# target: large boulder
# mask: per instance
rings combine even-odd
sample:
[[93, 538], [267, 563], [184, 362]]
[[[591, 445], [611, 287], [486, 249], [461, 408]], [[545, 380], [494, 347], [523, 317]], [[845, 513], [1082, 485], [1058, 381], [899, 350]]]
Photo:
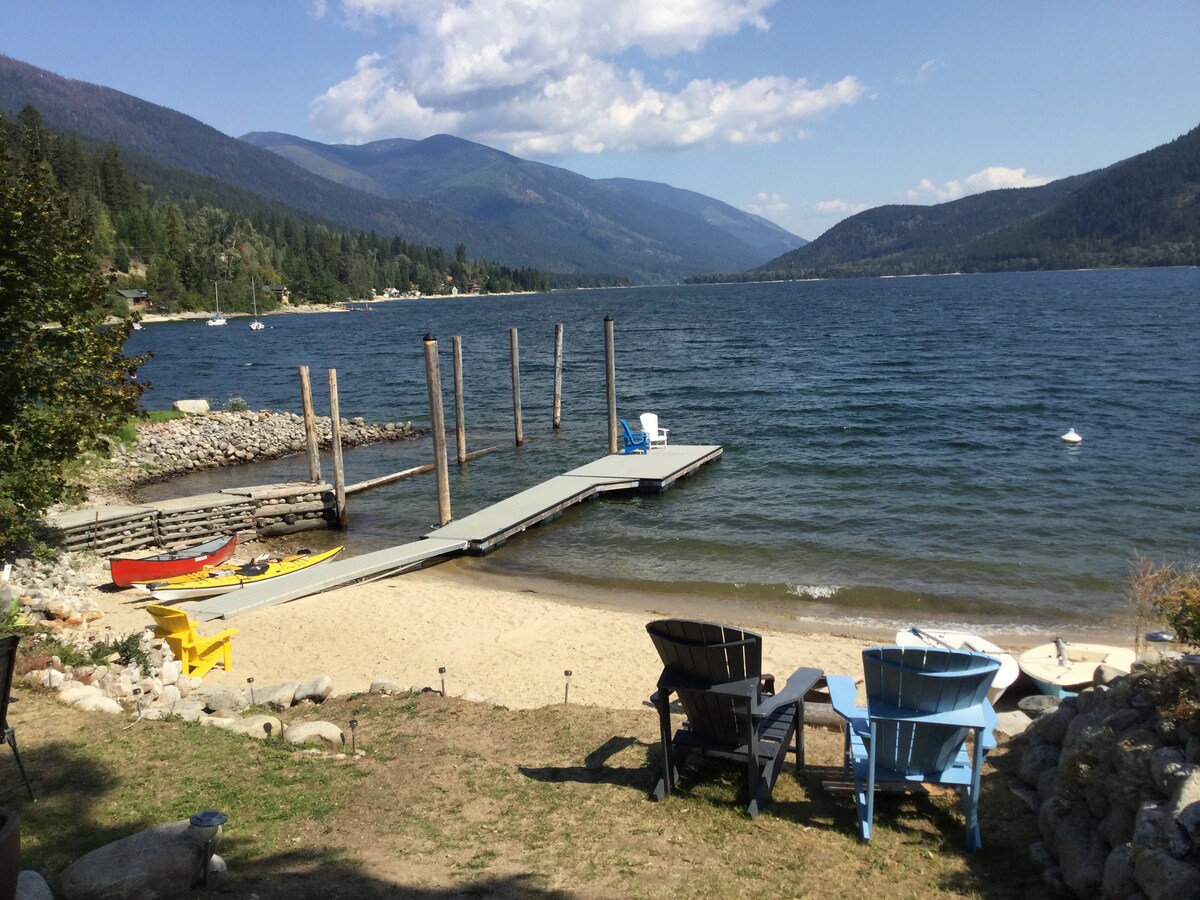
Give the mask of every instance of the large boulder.
[[1138, 855], [1134, 867], [1137, 883], [1148, 900], [1200, 900], [1200, 874], [1195, 867], [1172, 857], [1165, 849], [1146, 849]]
[[193, 827], [187, 819], [165, 824], [124, 838], [92, 851], [68, 866], [59, 876], [56, 895], [65, 900], [156, 900], [179, 895], [189, 890], [202, 873], [206, 842], [212, 840], [212, 850], [219, 845], [221, 828]]
[[321, 675], [300, 684], [296, 689], [293, 700], [294, 705], [306, 700], [315, 703], [321, 703], [329, 697], [332, 691], [332, 678], [327, 675]]
[[31, 870], [20, 871], [17, 879], [15, 900], [54, 900], [53, 893], [45, 880], [38, 872]]
[[341, 750], [345, 744], [345, 735], [337, 725], [324, 721], [315, 721], [293, 725], [287, 728], [284, 733], [284, 738], [289, 744], [298, 745], [311, 743], [320, 744], [331, 750]]
[[207, 415], [210, 411], [210, 405], [206, 399], [185, 399], [174, 401], [173, 408], [177, 411], [193, 415]]

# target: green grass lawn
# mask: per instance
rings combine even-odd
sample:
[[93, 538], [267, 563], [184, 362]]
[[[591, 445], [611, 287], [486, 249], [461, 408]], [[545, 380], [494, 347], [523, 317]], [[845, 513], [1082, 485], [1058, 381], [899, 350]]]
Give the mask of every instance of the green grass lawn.
[[[229, 864], [228, 890], [261, 898], [513, 896], [518, 897], [1040, 897], [1046, 894], [1027, 848], [1038, 837], [1034, 816], [1003, 786], [1010, 755], [1002, 744], [985, 776], [981, 812], [985, 849], [972, 857], [963, 852], [964, 829], [956, 796], [880, 796], [873, 843], [856, 840], [853, 795], [821, 787], [839, 773], [841, 738], [834, 730], [808, 728], [808, 771], [782, 774], [771, 805], [754, 821], [744, 816], [742, 767], [703, 760], [688, 767], [682, 789], [660, 804], [647, 799], [659, 761], [654, 711], [616, 711], [568, 705], [516, 712], [427, 693], [394, 697], [346, 696], [285, 713], [285, 722], [324, 719], [344, 728], [355, 718], [358, 756], [290, 748], [277, 737], [262, 742], [181, 721], [143, 722], [70, 710], [41, 692], [21, 690], [9, 716], [39, 797], [35, 804], [16, 791], [4, 800], [21, 814], [23, 866], [51, 876], [85, 852], [136, 831], [211, 808], [229, 815], [220, 852]], [[8, 754], [0, 758], [0, 784], [10, 784], [16, 769]]]

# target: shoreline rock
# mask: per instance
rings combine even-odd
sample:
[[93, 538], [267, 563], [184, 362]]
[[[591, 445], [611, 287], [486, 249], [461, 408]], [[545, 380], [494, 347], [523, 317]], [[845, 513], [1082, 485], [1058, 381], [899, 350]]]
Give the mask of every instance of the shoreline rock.
[[[239, 465], [274, 459], [306, 451], [307, 443], [303, 417], [297, 413], [243, 410], [190, 415], [162, 422], [146, 423], [139, 426], [137, 441], [131, 445], [114, 444], [111, 457], [100, 468], [96, 480], [108, 480], [127, 490], [141, 484], [153, 483], [193, 471]], [[413, 427], [412, 422], [372, 424], [359, 417], [341, 421], [341, 438], [343, 447], [417, 439], [429, 431]], [[328, 450], [332, 444], [332, 425], [330, 417], [316, 417], [316, 427], [320, 448]]]
[[1144, 897], [1148, 900], [1177, 900], [1200, 897], [1200, 735], [1158, 706], [1155, 693], [1158, 680], [1174, 677], [1167, 661], [1156, 668], [1137, 663], [1132, 673], [1092, 687], [1062, 701], [1055, 710], [1040, 715], [1025, 734], [1026, 745], [1019, 763], [1019, 796], [1026, 797], [1038, 818], [1042, 840], [1031, 848], [1031, 858], [1042, 861], [1046, 883], [1073, 896], [1114, 898]]
[[[248, 409], [187, 415], [161, 422], [145, 422], [138, 426], [137, 442], [130, 445], [113, 443], [108, 457], [82, 476], [92, 504], [99, 498], [111, 500], [132, 500], [133, 488], [168, 480], [187, 473], [272, 460], [308, 451], [303, 415]], [[411, 421], [373, 424], [359, 417], [341, 420], [342, 448], [417, 439], [429, 433], [427, 428], [414, 427]], [[329, 416], [316, 416], [317, 438], [322, 451], [332, 447], [332, 423]]]

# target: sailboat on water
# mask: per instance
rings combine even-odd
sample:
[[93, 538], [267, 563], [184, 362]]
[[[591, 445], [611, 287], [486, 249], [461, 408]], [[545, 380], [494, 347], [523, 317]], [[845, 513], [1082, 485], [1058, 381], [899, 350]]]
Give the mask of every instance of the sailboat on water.
[[210, 326], [223, 326], [227, 324], [226, 318], [221, 315], [219, 304], [219, 293], [217, 283], [214, 281], [214, 288], [216, 308], [215, 313], [208, 319], [207, 324]]
[[255, 287], [253, 278], [252, 277], [251, 289], [254, 314], [254, 318], [248, 327], [253, 331], [261, 331], [265, 329], [265, 325], [259, 321], [257, 314], [257, 307]]

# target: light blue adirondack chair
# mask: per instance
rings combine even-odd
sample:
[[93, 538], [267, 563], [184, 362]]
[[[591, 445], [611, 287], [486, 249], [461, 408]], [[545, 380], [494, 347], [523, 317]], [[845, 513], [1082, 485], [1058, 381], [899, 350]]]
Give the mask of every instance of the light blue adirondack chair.
[[644, 454], [649, 452], [650, 446], [648, 435], [643, 431], [633, 432], [625, 419], [618, 419], [623, 431], [623, 445], [621, 449], [622, 454], [627, 455], [639, 452]]
[[860, 837], [865, 841], [871, 840], [875, 788], [879, 783], [904, 783], [914, 788], [926, 783], [958, 788], [962, 796], [968, 850], [974, 852], [982, 846], [977, 814], [982, 764], [986, 753], [996, 746], [992, 731], [998, 719], [986, 695], [1000, 664], [994, 657], [974, 652], [938, 648], [886, 646], [862, 651], [868, 707], [856, 707], [856, 686], [850, 676], [827, 676], [833, 709], [847, 720], [845, 751], [846, 772], [854, 781]]

